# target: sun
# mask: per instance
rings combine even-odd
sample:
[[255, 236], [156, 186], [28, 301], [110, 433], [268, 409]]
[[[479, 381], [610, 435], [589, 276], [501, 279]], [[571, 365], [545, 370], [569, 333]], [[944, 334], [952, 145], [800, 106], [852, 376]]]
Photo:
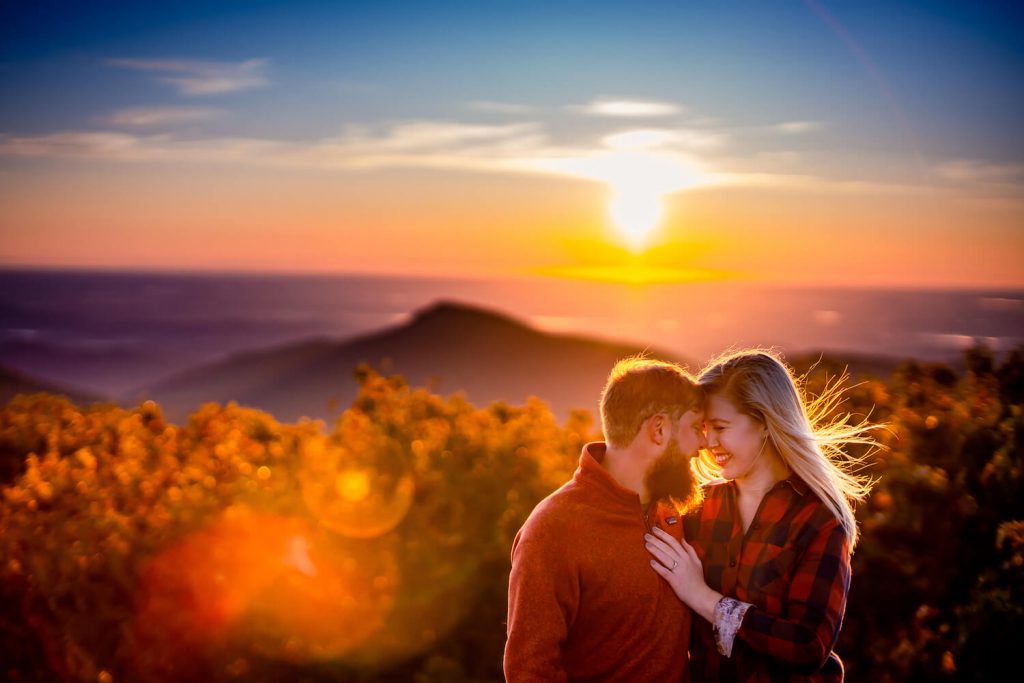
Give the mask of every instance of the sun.
[[640, 253], [652, 246], [664, 221], [664, 204], [668, 195], [690, 188], [717, 183], [715, 174], [705, 169], [701, 161], [691, 153], [681, 151], [680, 145], [684, 138], [678, 131], [658, 129], [631, 129], [604, 136], [601, 149], [561, 157], [523, 160], [518, 167], [598, 181], [608, 188], [608, 219], [617, 231], [616, 240], [635, 253]]
[[689, 169], [681, 165], [677, 159], [650, 151], [629, 151], [621, 150], [609, 155], [605, 160], [604, 179], [610, 190], [609, 195], [608, 216], [620, 233], [620, 238], [631, 251], [640, 252], [650, 246], [657, 231], [663, 221], [665, 196], [692, 183]]
[[651, 129], [624, 131], [605, 137], [603, 143], [607, 150], [603, 155], [600, 175], [610, 188], [609, 217], [620, 233], [621, 239], [631, 251], [640, 252], [649, 247], [663, 221], [665, 197], [673, 192], [702, 183], [704, 175], [695, 162], [671, 150], [679, 135], [672, 131]]
[[640, 252], [649, 245], [654, 232], [661, 222], [663, 215], [663, 199], [658, 193], [634, 188], [613, 189], [608, 208], [610, 218], [621, 232], [626, 245], [631, 251]]

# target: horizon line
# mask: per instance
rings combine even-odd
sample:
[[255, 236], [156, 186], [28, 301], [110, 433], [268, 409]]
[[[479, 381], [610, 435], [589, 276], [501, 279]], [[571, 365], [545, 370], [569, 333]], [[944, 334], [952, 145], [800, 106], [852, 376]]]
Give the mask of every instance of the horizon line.
[[[716, 286], [746, 288], [813, 290], [852, 290], [921, 292], [1024, 292], [1024, 283], [951, 282], [947, 283], [913, 282], [829, 282], [771, 279], [733, 273], [728, 277], [686, 278], [672, 279], [663, 277], [640, 281], [629, 277], [614, 277], [614, 267], [568, 265], [533, 267], [489, 273], [469, 272], [446, 275], [428, 271], [378, 271], [323, 269], [194, 268], [167, 266], [143, 267], [125, 265], [0, 263], [0, 274], [25, 273], [109, 276], [135, 276], [207, 278], [342, 279], [469, 281], [494, 281], [507, 280], [558, 281], [585, 284], [639, 288], [674, 286]], [[608, 272], [605, 278], [591, 276], [598, 271]], [[574, 272], [584, 273], [581, 277], [573, 276]]]

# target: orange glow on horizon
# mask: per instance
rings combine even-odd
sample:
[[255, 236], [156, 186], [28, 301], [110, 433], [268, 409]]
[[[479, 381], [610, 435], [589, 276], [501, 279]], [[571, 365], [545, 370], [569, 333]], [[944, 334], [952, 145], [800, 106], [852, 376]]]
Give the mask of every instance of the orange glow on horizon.
[[[15, 175], [0, 190], [0, 202], [6, 206], [0, 262], [7, 267], [33, 267], [300, 273], [346, 273], [469, 276], [549, 274], [579, 278], [604, 281], [657, 282], [720, 279], [722, 273], [742, 273], [745, 279], [806, 284], [862, 284], [870, 286], [1024, 286], [1019, 263], [1024, 247], [1019, 226], [1022, 216], [1019, 204], [970, 202], [953, 194], [905, 191], [874, 195], [867, 191], [833, 192], [811, 187], [700, 187], [658, 195], [647, 183], [623, 184], [628, 179], [608, 176], [583, 180], [566, 168], [561, 178], [440, 174], [425, 179], [396, 173], [367, 174], [339, 187], [337, 178], [311, 174], [300, 182], [277, 173], [241, 172], [235, 178], [199, 171], [188, 182], [167, 172], [157, 173], [158, 184], [147, 174], [109, 173], [83, 177], [69, 171], [50, 180]], [[705, 273], [618, 273], [616, 267], [665, 244], [673, 245], [681, 257], [657, 262], [658, 266]], [[964, 256], [963, 225], [980, 231]], [[702, 242], [698, 260], [686, 253], [694, 239]], [[597, 243], [608, 258], [594, 258]], [[622, 202], [613, 218], [609, 202]], [[56, 191], [62, 201], [49, 201]]]
[[638, 286], [720, 281], [736, 279], [737, 274], [718, 271], [639, 264], [567, 266], [539, 268], [531, 272], [535, 274], [549, 277]]

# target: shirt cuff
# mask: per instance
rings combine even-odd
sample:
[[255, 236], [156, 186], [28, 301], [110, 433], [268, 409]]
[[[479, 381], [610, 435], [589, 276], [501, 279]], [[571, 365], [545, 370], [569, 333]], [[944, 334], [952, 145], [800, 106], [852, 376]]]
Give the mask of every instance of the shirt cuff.
[[752, 605], [732, 598], [722, 597], [715, 606], [713, 627], [717, 648], [720, 654], [726, 657], [730, 657], [736, 635], [742, 623], [745, 614]]

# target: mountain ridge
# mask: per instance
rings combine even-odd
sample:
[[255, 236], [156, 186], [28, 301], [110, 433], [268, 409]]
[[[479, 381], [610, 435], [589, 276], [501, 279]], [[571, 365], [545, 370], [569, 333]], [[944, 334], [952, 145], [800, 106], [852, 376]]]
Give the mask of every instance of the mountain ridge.
[[10, 367], [0, 365], [0, 407], [5, 406], [15, 395], [26, 394], [45, 393], [65, 396], [78, 406], [108, 400], [101, 396], [87, 391], [49, 381]]
[[[691, 361], [653, 347], [608, 340], [576, 333], [560, 334], [542, 331], [508, 314], [451, 300], [439, 300], [389, 327], [347, 338], [314, 337], [280, 345], [237, 352], [223, 359], [189, 368], [115, 397], [117, 402], [129, 407], [149, 398], [158, 402], [170, 420], [180, 422], [205, 402], [233, 402], [267, 411], [283, 422], [306, 417], [329, 420], [350, 404], [359, 389], [353, 373], [363, 363], [384, 374], [402, 374], [412, 386], [429, 386], [438, 393], [462, 392], [478, 406], [498, 401], [521, 405], [530, 395], [542, 398], [561, 419], [573, 409], [582, 407], [597, 415], [599, 395], [612, 365], [622, 358], [639, 354], [676, 361], [695, 372], [700, 369]], [[902, 360], [866, 354], [821, 351], [790, 354], [786, 360], [800, 372], [821, 362], [838, 375], [847, 367], [854, 376], [887, 376]], [[66, 395], [79, 404], [111, 399], [40, 380], [14, 369], [0, 374], [0, 397], [5, 404], [14, 394], [44, 391]]]
[[415, 312], [408, 321], [379, 331], [342, 340], [320, 338], [232, 355], [224, 360], [185, 371], [122, 396], [126, 404], [149, 398], [158, 402], [171, 419], [182, 419], [204, 402], [234, 402], [266, 410], [285, 422], [305, 417], [328, 419], [333, 414], [330, 405], [347, 406], [358, 392], [353, 373], [361, 363], [383, 372], [403, 374], [412, 385], [430, 384], [443, 393], [463, 391], [469, 400], [481, 405], [500, 400], [518, 404], [530, 396], [541, 396], [558, 416], [566, 416], [571, 408], [595, 407], [607, 374], [616, 360], [648, 351], [657, 357], [686, 363], [668, 353], [622, 342], [607, 341], [579, 335], [561, 335], [540, 331], [510, 316], [484, 308], [443, 300]]

